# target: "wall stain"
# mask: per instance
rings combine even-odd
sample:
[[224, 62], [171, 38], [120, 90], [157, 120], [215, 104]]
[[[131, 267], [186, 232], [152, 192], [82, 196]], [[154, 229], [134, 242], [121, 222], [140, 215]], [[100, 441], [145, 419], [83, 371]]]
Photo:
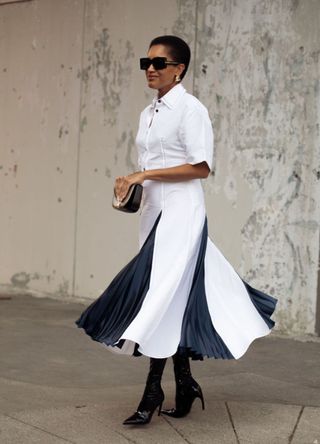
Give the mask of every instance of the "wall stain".
[[136, 167], [132, 160], [132, 156], [133, 150], [135, 146], [135, 137], [132, 130], [129, 131], [129, 136], [127, 141], [125, 161], [126, 161], [126, 166], [127, 166], [129, 170], [133, 171], [137, 168]]
[[266, 118], [270, 101], [270, 97], [272, 92], [272, 84], [270, 76], [269, 61], [269, 57], [267, 56], [263, 63], [263, 65], [264, 69], [268, 84], [267, 92], [265, 94], [264, 105], [263, 114], [264, 118]]
[[25, 272], [17, 272], [19, 273], [15, 273], [11, 278], [11, 282], [13, 286], [21, 288], [28, 288], [28, 285], [31, 279], [30, 274]]
[[291, 0], [291, 10], [293, 13], [296, 12], [297, 8], [298, 10], [299, 4], [299, 0]]
[[99, 86], [101, 94], [99, 94], [104, 115], [104, 125], [112, 126], [116, 125], [119, 107], [121, 103], [121, 96], [124, 87], [128, 86], [130, 81], [132, 66], [131, 60], [134, 56], [132, 43], [128, 40], [120, 39], [117, 43], [117, 50], [112, 45], [110, 34], [108, 28], [103, 28], [94, 41], [92, 47], [86, 50], [87, 64], [82, 70], [78, 71], [77, 77], [81, 79], [84, 83], [85, 94], [88, 92], [89, 83], [96, 82]]
[[125, 163], [127, 168], [132, 171], [135, 171], [136, 167], [135, 163], [132, 160], [132, 154], [134, 150], [135, 146], [135, 138], [134, 134], [132, 130], [128, 130], [130, 131], [123, 131], [121, 134], [120, 138], [117, 140], [116, 145], [116, 150], [114, 156], [115, 164], [117, 164], [119, 159], [118, 160], [118, 155], [119, 149], [121, 153], [126, 146]]
[[172, 27], [171, 31], [173, 35], [177, 35], [186, 40], [191, 47], [194, 41], [195, 37], [195, 29], [194, 24], [196, 20], [196, 10], [197, 6], [195, 0], [176, 0], [177, 7], [178, 11], [178, 15]]
[[58, 285], [58, 289], [55, 293], [59, 298], [63, 298], [68, 296], [69, 294], [69, 289], [70, 285], [68, 280], [64, 278], [63, 278], [61, 283]]
[[68, 129], [63, 127], [63, 126], [62, 124], [59, 128], [59, 132], [58, 137], [61, 138], [62, 138], [63, 134], [67, 134], [66, 135], [70, 132], [69, 131]]
[[[50, 274], [46, 275], [42, 275], [38, 272], [30, 273], [22, 272], [18, 272], [20, 273], [15, 273], [11, 278], [11, 282], [13, 286], [13, 287], [17, 287], [21, 289], [26, 289], [30, 288], [28, 284], [32, 281], [39, 281], [45, 278], [47, 283], [50, 283], [52, 276], [51, 278]], [[55, 271], [54, 269], [53, 273], [54, 275]]]
[[127, 135], [126, 131], [122, 131], [120, 138], [117, 139], [116, 144], [116, 148], [114, 156], [115, 165], [116, 164], [118, 163], [118, 151], [121, 150], [126, 141], [127, 137]]
[[81, 118], [80, 127], [80, 132], [83, 132], [85, 127], [88, 123], [87, 117], [85, 116]]

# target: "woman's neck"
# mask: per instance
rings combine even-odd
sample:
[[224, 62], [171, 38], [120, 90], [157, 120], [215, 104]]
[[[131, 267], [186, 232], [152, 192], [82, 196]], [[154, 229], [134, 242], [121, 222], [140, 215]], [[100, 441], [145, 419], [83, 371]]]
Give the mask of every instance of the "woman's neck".
[[175, 82], [175, 83], [169, 85], [165, 87], [158, 90], [158, 97], [157, 95], [158, 99], [159, 99], [165, 95], [167, 93], [174, 87], [179, 84]]

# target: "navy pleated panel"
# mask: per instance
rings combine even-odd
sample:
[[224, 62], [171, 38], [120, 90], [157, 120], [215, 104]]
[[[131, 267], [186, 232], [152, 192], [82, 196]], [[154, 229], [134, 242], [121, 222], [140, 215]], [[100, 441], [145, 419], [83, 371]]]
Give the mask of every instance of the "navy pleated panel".
[[[81, 315], [79, 319], [75, 322], [79, 328], [83, 328], [92, 339], [109, 345], [113, 345], [118, 341], [122, 334], [133, 320], [139, 311], [149, 288], [154, 244], [156, 229], [161, 216], [161, 211], [148, 236], [139, 252], [115, 277], [100, 297], [87, 307]], [[142, 354], [137, 351], [138, 345], [136, 343], [134, 355], [139, 356]], [[121, 348], [125, 340], [120, 340], [116, 346]]]
[[[205, 257], [208, 235], [207, 218], [206, 216], [202, 235], [201, 242], [195, 270], [191, 289], [182, 324], [182, 330], [180, 343], [178, 349], [178, 353], [190, 357], [194, 360], [202, 360], [204, 356], [225, 359], [234, 359], [234, 357], [220, 336], [215, 329], [212, 323], [207, 303], [205, 291]], [[276, 324], [270, 317], [273, 314], [278, 300], [252, 287], [242, 279], [245, 285], [251, 299], [257, 310], [270, 329]]]
[[274, 327], [275, 322], [270, 318], [274, 311], [275, 311], [276, 305], [278, 301], [277, 299], [261, 291], [250, 286], [247, 282], [242, 279], [243, 282], [251, 299], [257, 310], [266, 323], [270, 329]]
[[205, 269], [204, 262], [208, 236], [207, 219], [206, 216], [202, 234], [200, 247], [191, 288], [187, 305], [185, 311], [182, 326], [181, 340], [178, 349], [179, 353], [190, 357], [194, 360], [203, 360], [203, 356], [226, 359], [235, 359], [215, 329], [212, 323], [207, 303], [205, 291]]

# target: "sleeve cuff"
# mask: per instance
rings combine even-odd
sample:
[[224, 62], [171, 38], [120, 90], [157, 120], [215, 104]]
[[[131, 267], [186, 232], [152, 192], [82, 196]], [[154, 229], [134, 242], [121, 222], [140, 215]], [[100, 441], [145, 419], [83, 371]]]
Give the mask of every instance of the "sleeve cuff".
[[212, 160], [208, 158], [208, 157], [204, 151], [200, 151], [195, 155], [188, 155], [186, 159], [186, 163], [192, 164], [192, 165], [200, 163], [204, 161], [206, 162], [211, 172], [212, 170]]

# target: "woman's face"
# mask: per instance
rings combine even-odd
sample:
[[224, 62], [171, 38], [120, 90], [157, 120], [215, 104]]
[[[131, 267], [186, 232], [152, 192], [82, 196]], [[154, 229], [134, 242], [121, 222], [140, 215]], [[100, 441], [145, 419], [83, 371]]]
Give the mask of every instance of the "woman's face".
[[[184, 69], [185, 65], [183, 63], [178, 65], [167, 65], [166, 69], [155, 70], [152, 64], [146, 71], [146, 77], [149, 87], [155, 89], [159, 90], [159, 97], [163, 95], [167, 92], [174, 86], [178, 83], [175, 80], [176, 75], [181, 75]], [[172, 61], [171, 57], [166, 46], [162, 45], [153, 45], [149, 50], [147, 55], [151, 60], [155, 57], [166, 57], [168, 61]]]

